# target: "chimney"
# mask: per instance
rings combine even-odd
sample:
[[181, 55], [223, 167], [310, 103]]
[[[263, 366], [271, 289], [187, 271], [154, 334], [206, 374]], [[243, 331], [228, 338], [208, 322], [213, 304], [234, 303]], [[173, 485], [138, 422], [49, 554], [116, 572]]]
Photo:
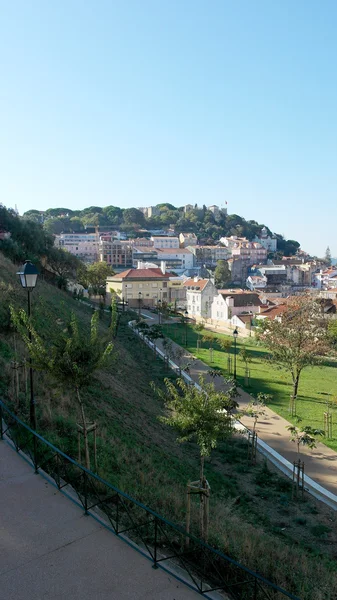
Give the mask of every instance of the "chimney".
[[165, 261], [161, 261], [160, 266], [162, 273], [163, 274], [167, 273], [166, 272], [166, 263]]
[[200, 277], [196, 276], [194, 278], [194, 282], [198, 282], [199, 278]]

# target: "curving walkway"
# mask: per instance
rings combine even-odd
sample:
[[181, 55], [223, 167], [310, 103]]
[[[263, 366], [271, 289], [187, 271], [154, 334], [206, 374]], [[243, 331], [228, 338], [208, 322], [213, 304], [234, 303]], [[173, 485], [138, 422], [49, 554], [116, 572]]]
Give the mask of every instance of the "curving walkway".
[[[311, 450], [306, 447], [301, 447], [301, 454], [300, 458], [305, 461], [305, 474], [333, 494], [337, 496], [337, 453], [322, 443], [318, 442], [316, 449]], [[290, 423], [269, 408], [266, 408], [266, 414], [263, 420], [259, 421], [256, 429], [259, 438], [279, 454], [291, 463], [297, 458], [296, 445], [290, 440], [289, 433], [286, 428]], [[211, 381], [211, 379], [207, 374], [210, 367], [196, 358], [189, 370], [189, 375], [192, 380], [196, 382], [201, 374], [205, 376], [206, 381]], [[240, 395], [239, 402], [239, 411], [242, 411], [251, 399], [250, 394], [239, 388]], [[246, 426], [251, 428], [253, 424], [253, 419], [244, 416], [241, 420]], [[219, 379], [215, 377], [214, 382], [216, 387], [220, 388], [224, 386]], [[189, 352], [185, 350], [186, 361], [190, 362], [192, 356]], [[156, 342], [157, 347], [163, 351], [162, 343], [160, 339]], [[176, 343], [172, 341], [173, 347], [179, 347]], [[156, 318], [153, 323], [158, 322]], [[166, 321], [167, 325], [171, 321]]]
[[153, 570], [149, 561], [90, 517], [84, 515], [82, 510], [41, 476], [34, 474], [31, 466], [4, 441], [0, 441], [0, 600], [62, 600], [66, 598], [72, 600], [195, 600], [201, 596], [160, 569]]

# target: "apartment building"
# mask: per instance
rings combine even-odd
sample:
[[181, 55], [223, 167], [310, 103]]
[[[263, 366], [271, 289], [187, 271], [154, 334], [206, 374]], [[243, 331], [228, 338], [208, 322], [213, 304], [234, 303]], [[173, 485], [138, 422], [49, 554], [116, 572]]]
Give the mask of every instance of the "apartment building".
[[128, 241], [118, 240], [114, 239], [110, 233], [106, 235], [101, 235], [99, 243], [99, 254], [100, 260], [105, 262], [114, 268], [127, 267], [132, 267], [132, 247]]
[[256, 242], [251, 242], [238, 242], [233, 246], [231, 250], [233, 258], [238, 257], [244, 260], [248, 266], [256, 264], [262, 264], [266, 262], [268, 253], [266, 249], [260, 243]]
[[168, 236], [154, 235], [150, 238], [155, 248], [160, 248], [164, 249], [179, 248], [180, 246], [179, 241], [179, 237], [175, 236]]
[[161, 301], [169, 301], [169, 281], [172, 273], [166, 272], [166, 264], [163, 262], [160, 268], [151, 267], [145, 268], [141, 265], [138, 269], [131, 268], [107, 278], [106, 287], [107, 293], [115, 292], [120, 299], [127, 301], [130, 307], [138, 307], [140, 302], [144, 306], [155, 306], [160, 298]]
[[214, 246], [206, 245], [198, 245], [194, 246], [187, 246], [187, 249], [192, 252], [195, 257], [195, 262], [196, 266], [202, 266], [211, 267], [216, 266], [218, 260], [227, 260], [231, 256], [231, 252], [227, 247], [218, 245]]
[[197, 236], [193, 233], [180, 233], [179, 236], [180, 247], [196, 246], [197, 244]]
[[76, 256], [85, 262], [90, 263], [97, 261], [99, 256], [99, 239], [96, 233], [66, 233], [55, 236], [54, 246], [64, 249]]
[[269, 236], [268, 232], [265, 226], [264, 228], [263, 226], [260, 236], [255, 236], [254, 241], [259, 243], [269, 252], [276, 252], [277, 250], [277, 240], [276, 236]]
[[176, 248], [134, 247], [133, 250], [133, 265], [136, 266], [139, 261], [145, 261], [152, 262], [159, 265], [163, 260], [167, 263], [167, 268], [178, 272], [193, 268], [194, 264], [194, 256], [187, 248]]

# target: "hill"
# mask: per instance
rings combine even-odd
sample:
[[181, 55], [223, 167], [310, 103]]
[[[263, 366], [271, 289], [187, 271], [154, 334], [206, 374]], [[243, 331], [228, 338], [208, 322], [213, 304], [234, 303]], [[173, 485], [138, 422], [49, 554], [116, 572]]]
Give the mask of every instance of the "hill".
[[[36, 223], [42, 223], [46, 232], [56, 234], [63, 232], [82, 231], [89, 227], [96, 227], [118, 229], [126, 232], [130, 235], [139, 235], [139, 231], [145, 228], [150, 229], [159, 229], [173, 227], [177, 233], [184, 232], [192, 232], [197, 234], [199, 239], [203, 243], [213, 243], [223, 236], [237, 235], [246, 237], [251, 240], [260, 234], [264, 224], [260, 224], [253, 220], [247, 220], [237, 214], [227, 215], [226, 211], [220, 210], [214, 213], [205, 206], [201, 207], [189, 205], [187, 211], [182, 207], [177, 208], [171, 204], [164, 203], [156, 206], [149, 217], [145, 216], [141, 210], [134, 208], [123, 209], [115, 206], [99, 207], [92, 206], [80, 211], [73, 211], [67, 208], [58, 208], [48, 209], [42, 213], [33, 209], [26, 212], [23, 218], [32, 220]], [[278, 250], [279, 256], [285, 255], [289, 256], [296, 253], [300, 244], [293, 240], [287, 240], [280, 234], [276, 234], [278, 241]], [[267, 227], [268, 233], [272, 234], [271, 230]]]
[[[306, 600], [332, 600], [337, 594], [336, 551], [335, 515], [330, 510], [308, 498], [302, 505], [291, 501], [291, 483], [261, 462], [255, 467], [247, 463], [247, 449], [244, 439], [235, 438], [220, 444], [205, 470], [212, 490], [210, 542], [234, 558]], [[184, 524], [186, 482], [197, 477], [199, 471], [197, 447], [192, 443], [178, 445], [175, 432], [158, 421], [158, 415], [163, 414], [162, 402], [151, 392], [150, 381], [160, 385], [167, 373], [159, 360], [155, 360], [153, 353], [131, 332], [126, 324], [132, 315], [124, 314], [115, 345], [117, 356], [113, 363], [93, 378], [84, 395], [88, 418], [98, 423], [98, 472], [103, 477], [175, 522]], [[65, 393], [42, 373], [35, 373], [39, 432], [77, 460], [77, 405], [70, 391]], [[4, 324], [0, 333], [0, 392], [7, 403], [13, 403], [15, 380], [11, 362], [16, 355], [22, 361], [25, 350], [4, 319], [9, 301], [18, 306], [26, 306], [26, 296], [19, 286], [15, 275], [16, 267], [0, 253], [0, 324]], [[66, 293], [42, 280], [33, 293], [33, 312], [35, 325], [43, 337], [50, 337], [60, 322], [66, 325], [73, 310], [85, 328], [90, 324], [91, 308], [74, 300]], [[20, 416], [28, 418], [28, 405], [25, 389], [25, 372], [23, 368], [19, 370], [20, 398]], [[100, 326], [103, 335], [107, 330], [108, 318], [103, 316]], [[194, 504], [193, 531], [197, 532], [197, 508]]]

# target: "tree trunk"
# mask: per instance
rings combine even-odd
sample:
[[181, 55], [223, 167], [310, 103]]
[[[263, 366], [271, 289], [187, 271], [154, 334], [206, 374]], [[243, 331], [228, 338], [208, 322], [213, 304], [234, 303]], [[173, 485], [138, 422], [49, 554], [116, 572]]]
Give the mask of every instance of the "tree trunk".
[[295, 376], [295, 373], [292, 378], [293, 380], [293, 390], [291, 400], [291, 415], [294, 416], [296, 415], [296, 404], [298, 389], [299, 384], [300, 372], [297, 372]]
[[76, 391], [79, 404], [81, 412], [83, 431], [84, 444], [85, 452], [85, 465], [88, 470], [90, 470], [90, 462], [89, 447], [88, 442], [87, 425], [85, 415], [84, 407], [83, 405], [78, 387], [76, 387]]
[[204, 456], [201, 456], [200, 465], [200, 480], [202, 484], [204, 477]]
[[293, 398], [295, 402], [296, 402], [298, 390], [300, 374], [300, 372], [299, 372], [294, 376], [293, 377]]

